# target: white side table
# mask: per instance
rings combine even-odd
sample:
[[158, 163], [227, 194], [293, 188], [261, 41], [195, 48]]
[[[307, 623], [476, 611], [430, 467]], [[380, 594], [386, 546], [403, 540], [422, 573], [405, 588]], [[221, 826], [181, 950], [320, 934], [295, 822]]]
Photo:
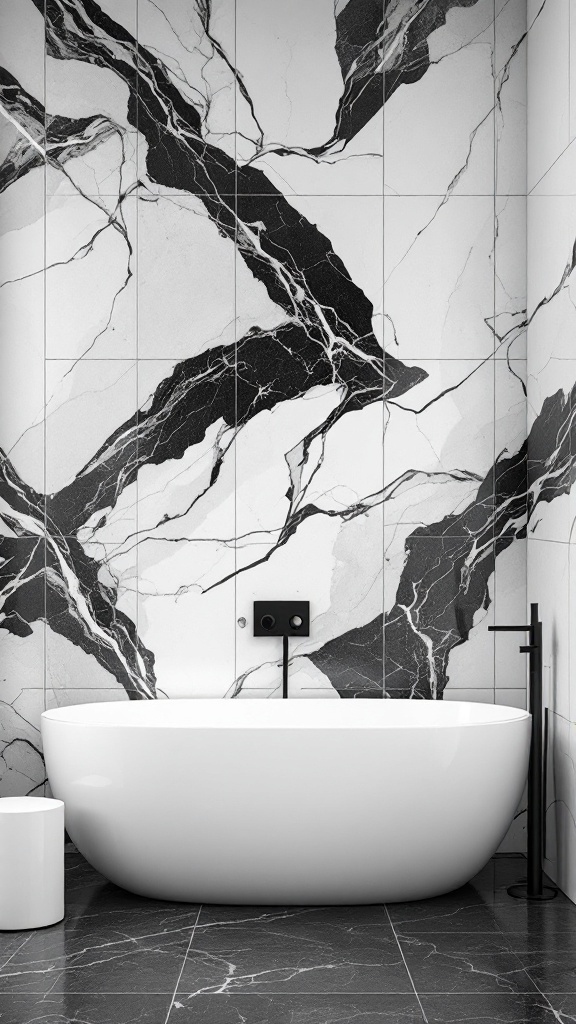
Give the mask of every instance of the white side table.
[[64, 916], [64, 804], [60, 800], [30, 797], [5, 797], [0, 799], [0, 930], [22, 930], [42, 927], [59, 922]]

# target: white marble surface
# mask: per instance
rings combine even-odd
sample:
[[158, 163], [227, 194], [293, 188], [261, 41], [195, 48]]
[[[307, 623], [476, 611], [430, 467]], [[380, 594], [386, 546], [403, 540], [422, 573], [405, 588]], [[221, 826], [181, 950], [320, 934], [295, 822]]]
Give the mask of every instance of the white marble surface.
[[[42, 19], [33, 0], [4, 4], [0, 57], [13, 83], [3, 91], [12, 113], [0, 123], [4, 148], [0, 314], [7, 326], [6, 373], [1, 382], [2, 639], [29, 647], [36, 674], [27, 688], [46, 704], [84, 701], [85, 695], [278, 697], [281, 674], [279, 644], [251, 637], [252, 600], [292, 594], [312, 601], [312, 633], [292, 649], [292, 694], [336, 697], [439, 697], [448, 691], [517, 692], [524, 687], [523, 666], [486, 629], [496, 616], [519, 615], [525, 597], [525, 113], [526, 11], [519, 0], [429, 4], [397, 0], [384, 23], [370, 0], [267, 3], [262, 0], [215, 1], [207, 7], [182, 0], [106, 0], [86, 14], [79, 0], [68, 0], [68, 20]], [[20, 692], [18, 666], [6, 673], [7, 704]], [[533, 422], [551, 447], [540, 419], [546, 391], [533, 400]], [[45, 630], [46, 658], [38, 660], [34, 633]], [[534, 523], [564, 498], [539, 503]], [[24, 22], [30, 37], [27, 51], [18, 43]]]

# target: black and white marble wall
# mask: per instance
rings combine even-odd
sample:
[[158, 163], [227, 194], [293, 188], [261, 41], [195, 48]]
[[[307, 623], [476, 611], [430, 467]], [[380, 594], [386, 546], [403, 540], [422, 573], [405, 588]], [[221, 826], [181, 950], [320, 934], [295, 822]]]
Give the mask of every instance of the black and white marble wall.
[[0, 512], [3, 604], [0, 614], [1, 792], [32, 792], [44, 782], [37, 723], [43, 706], [90, 700], [192, 696], [277, 697], [280, 678], [277, 644], [250, 636], [254, 598], [294, 596], [311, 599], [312, 635], [292, 648], [291, 684], [293, 696], [466, 698], [522, 704], [526, 697], [523, 660], [486, 630], [491, 621], [525, 614], [526, 502], [535, 521], [555, 507], [558, 488], [569, 489], [570, 454], [550, 439], [550, 417], [567, 411], [535, 406], [530, 429], [540, 460], [526, 489], [526, 48], [538, 6], [526, 17], [526, 0], [116, 0], [4, 0], [0, 8], [2, 246], [0, 308], [2, 331]]
[[547, 821], [548, 870], [568, 894], [576, 901], [576, 547], [574, 478], [576, 474], [576, 284], [573, 276], [576, 265], [576, 3], [572, 0], [561, 0], [556, 4], [529, 3], [529, 12], [534, 21], [529, 47], [528, 192], [528, 420], [531, 437], [538, 422], [546, 424], [538, 443], [528, 445], [531, 513], [528, 536], [528, 592], [530, 600], [539, 602], [543, 621], [545, 701], [550, 710]]

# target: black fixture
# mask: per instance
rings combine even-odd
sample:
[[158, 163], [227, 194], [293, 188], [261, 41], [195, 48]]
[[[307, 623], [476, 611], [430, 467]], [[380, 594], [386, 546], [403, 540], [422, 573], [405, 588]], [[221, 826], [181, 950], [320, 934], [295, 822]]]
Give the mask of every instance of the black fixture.
[[254, 601], [254, 636], [283, 636], [283, 683], [282, 694], [283, 698], [288, 698], [288, 637], [293, 636], [309, 637], [310, 614], [308, 601]]
[[489, 631], [512, 631], [529, 632], [529, 644], [520, 646], [520, 653], [529, 653], [529, 710], [531, 714], [531, 739], [528, 781], [527, 828], [527, 880], [509, 887], [507, 891], [514, 898], [539, 901], [554, 899], [559, 889], [544, 884], [543, 865], [545, 814], [544, 806], [545, 796], [544, 788], [545, 768], [543, 756], [542, 660], [542, 624], [538, 616], [538, 604], [532, 603], [531, 608], [530, 624], [518, 626], [488, 626]]

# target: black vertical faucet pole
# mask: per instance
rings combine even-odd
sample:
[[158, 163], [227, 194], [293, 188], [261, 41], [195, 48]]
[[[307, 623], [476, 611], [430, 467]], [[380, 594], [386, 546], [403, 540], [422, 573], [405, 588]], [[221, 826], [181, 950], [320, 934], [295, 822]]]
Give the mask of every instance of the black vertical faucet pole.
[[527, 836], [528, 871], [527, 890], [529, 898], [541, 898], [543, 891], [543, 844], [544, 822], [543, 762], [542, 653], [542, 624], [538, 619], [538, 604], [531, 604], [531, 613], [528, 645], [519, 647], [521, 652], [529, 654], [529, 699], [532, 718], [532, 729], [528, 781]]
[[254, 601], [254, 637], [282, 637], [283, 643], [282, 672], [282, 699], [288, 699], [289, 649], [289, 637], [308, 637], [310, 633], [310, 602], [297, 599], [285, 601], [269, 600]]
[[509, 886], [508, 891], [512, 897], [531, 900], [548, 900], [556, 896], [558, 890], [543, 883], [543, 871], [544, 800], [543, 729], [542, 655], [542, 624], [539, 619], [538, 604], [533, 602], [530, 607], [530, 624], [520, 626], [489, 626], [489, 631], [523, 631], [528, 633], [529, 643], [520, 647], [520, 653], [529, 653], [529, 710], [531, 714], [531, 737], [528, 779], [527, 832], [527, 882]]
[[288, 639], [288, 635], [283, 635], [283, 670], [282, 695], [283, 699], [288, 699], [288, 668], [289, 660]]

